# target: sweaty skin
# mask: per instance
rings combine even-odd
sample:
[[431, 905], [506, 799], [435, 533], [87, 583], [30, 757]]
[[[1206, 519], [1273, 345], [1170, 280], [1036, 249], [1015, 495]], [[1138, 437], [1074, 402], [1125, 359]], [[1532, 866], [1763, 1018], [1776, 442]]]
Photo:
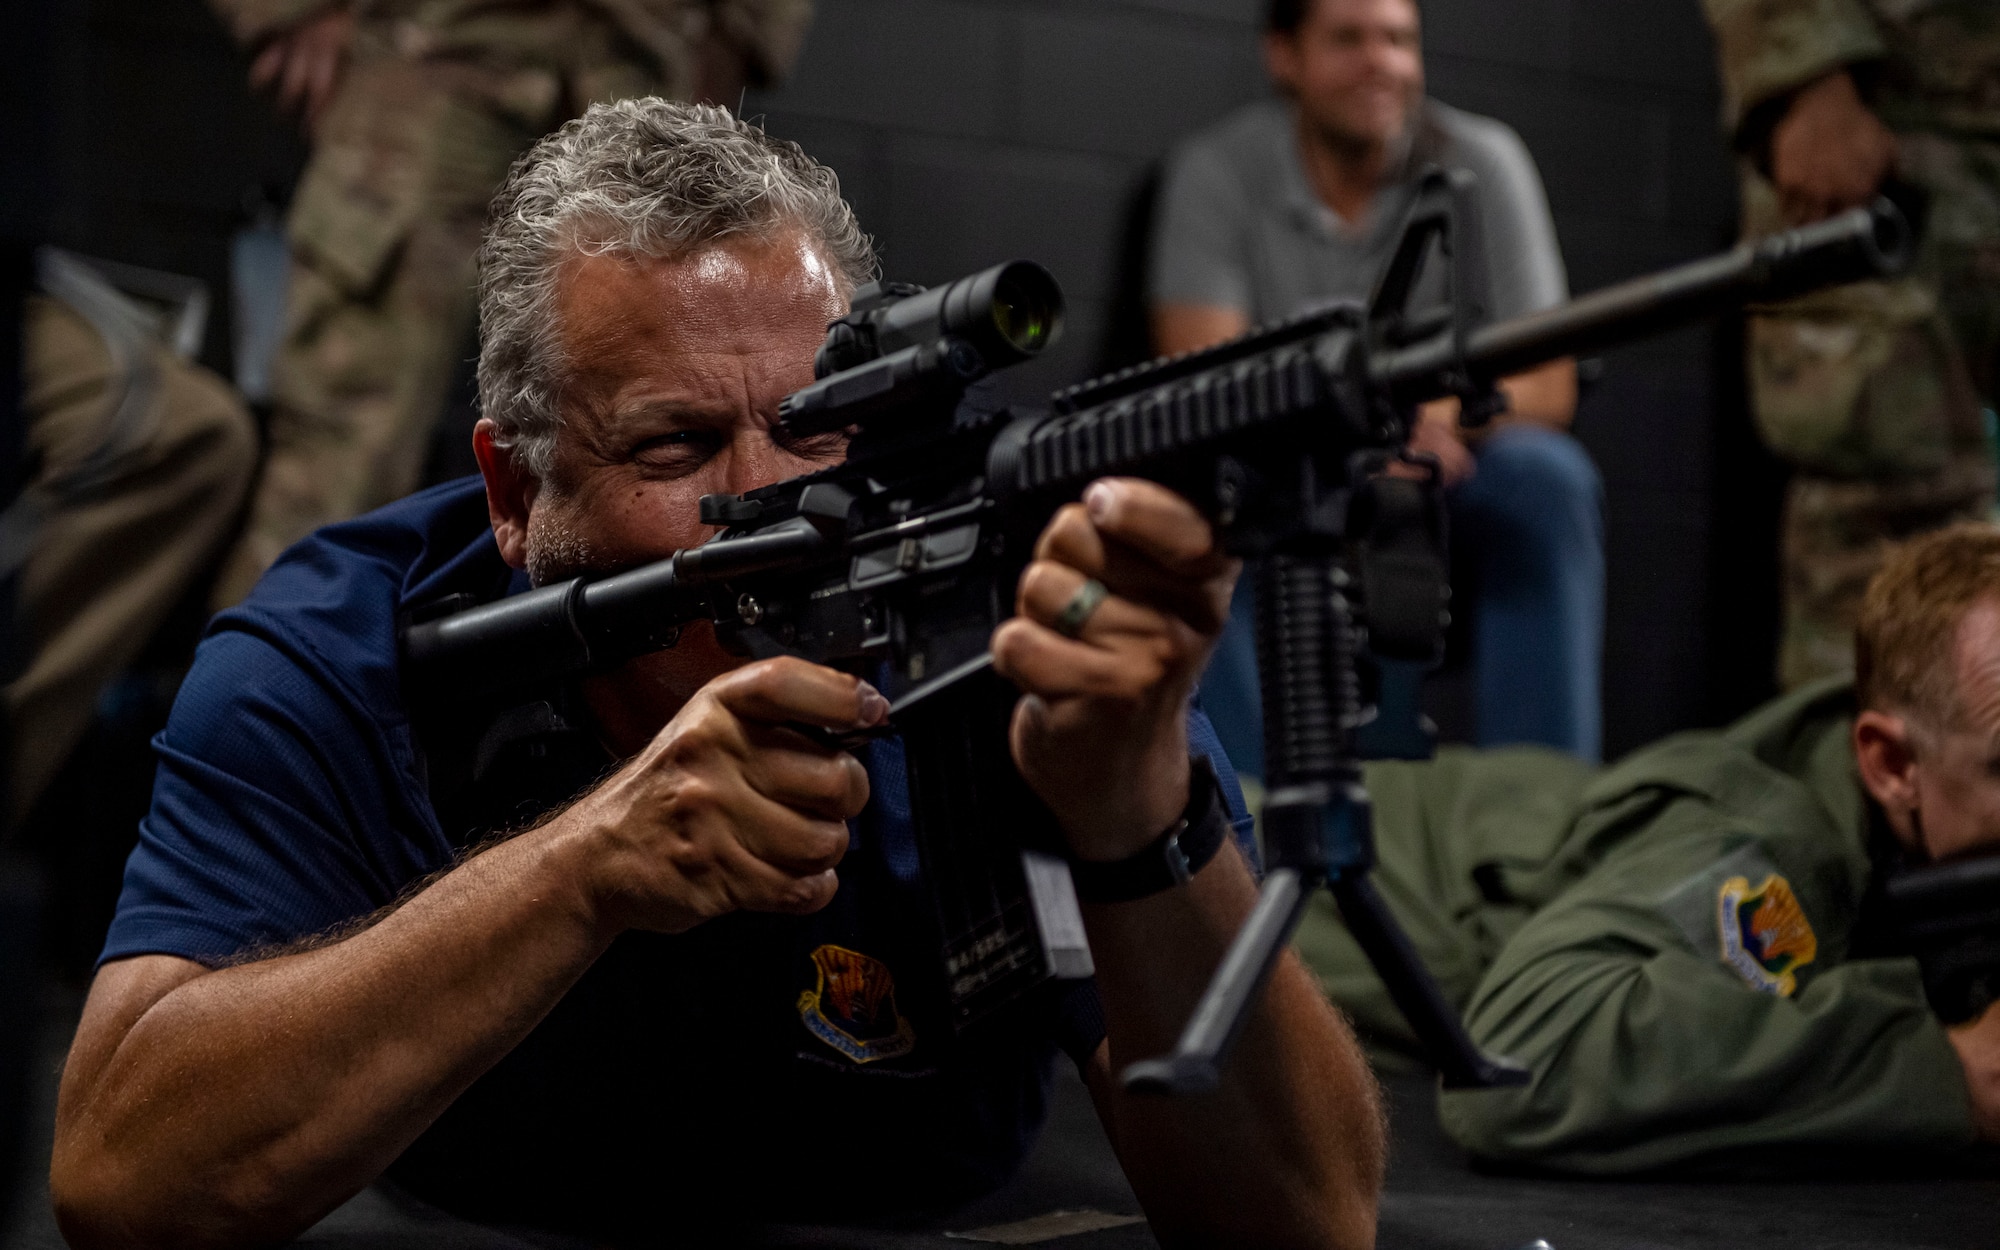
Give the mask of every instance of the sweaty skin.
[[[586, 691], [606, 742], [631, 759], [602, 786], [537, 827], [476, 856], [357, 933], [329, 945], [219, 970], [164, 955], [117, 960], [98, 971], [63, 1077], [51, 1185], [63, 1231], [75, 1247], [269, 1244], [293, 1236], [376, 1177], [466, 1087], [524, 1037], [620, 931], [680, 931], [735, 909], [809, 913], [833, 897], [849, 818], [867, 802], [867, 778], [857, 761], [780, 727], [794, 720], [838, 730], [880, 722], [884, 700], [856, 678], [788, 658], [745, 665], [693, 630], [676, 649], [637, 663]], [[783, 231], [769, 238], [736, 238], [673, 258], [578, 257], [563, 274], [560, 321], [573, 363], [551, 475], [538, 481], [481, 425], [474, 438], [502, 556], [545, 577], [653, 560], [709, 535], [694, 519], [700, 494], [748, 489], [838, 460], [839, 438], [790, 443], [774, 428], [779, 399], [811, 378], [811, 354], [847, 295], [814, 246]], [[1165, 1050], [1254, 899], [1254, 883], [1232, 844], [1185, 887], [1132, 903], [1085, 908], [1109, 1035], [1085, 1073], [1106, 1127], [1163, 1245], [1362, 1246], [1372, 1244], [1384, 1142], [1374, 1086], [1349, 1032], [1293, 956], [1281, 961], [1218, 1092], [1183, 1101], [1129, 1099], [1109, 1077], [1115, 1065]], [[1184, 703], [1213, 642], [1235, 574], [1198, 512], [1161, 488], [1130, 480], [1101, 482], [1051, 523], [1020, 589], [1019, 617], [994, 635], [997, 665], [1028, 694], [1012, 728], [1017, 760], [1082, 857], [1118, 859], [1148, 842], [1176, 816], [1188, 793]], [[1098, 576], [1113, 592], [1074, 641], [1050, 624], [1081, 577]]]
[[[475, 452], [487, 478], [494, 531], [503, 559], [533, 571], [538, 584], [633, 566], [707, 540], [719, 530], [699, 524], [697, 502], [704, 493], [734, 494], [840, 462], [846, 452], [844, 435], [788, 440], [775, 431], [777, 398], [812, 381], [811, 359], [829, 323], [847, 308], [835, 274], [799, 235], [777, 243], [705, 251], [687, 260], [685, 280], [709, 294], [693, 305], [656, 296], [663, 279], [657, 264], [605, 256], [580, 256], [573, 262], [559, 302], [567, 342], [582, 345], [566, 383], [567, 420], [547, 483], [540, 483], [494, 445], [490, 423], [475, 429]], [[679, 646], [636, 660], [619, 674], [593, 682], [586, 692], [611, 745], [620, 755], [636, 750], [715, 673], [745, 663], [722, 649], [705, 622], [686, 631]]]
[[[1853, 728], [1853, 747], [1862, 783], [1883, 811], [1898, 841], [1921, 862], [1992, 853], [2000, 846], [2000, 600], [1988, 600], [1969, 608], [1955, 635], [1953, 654], [1957, 713], [1948, 724], [1934, 725], [1917, 716], [1871, 708], [1858, 713]], [[1973, 1020], [1947, 1030], [1964, 1068], [1978, 1131], [1986, 1141], [2000, 1141], [2000, 1003]]]
[[[1266, 34], [1264, 44], [1265, 64], [1274, 82], [1294, 102], [1298, 120], [1298, 151], [1314, 194], [1352, 228], [1364, 228], [1378, 192], [1395, 169], [1411, 117], [1423, 98], [1424, 82], [1419, 15], [1413, 0], [1316, 0], [1295, 34]], [[1578, 401], [1575, 362], [1566, 357], [1501, 380], [1509, 411], [1470, 437], [1477, 439], [1513, 420], [1566, 430]], [[1251, 327], [1246, 310], [1216, 305], [1166, 302], [1151, 309], [1154, 349], [1164, 356], [1204, 348], [1240, 335]], [[1458, 400], [1444, 399], [1425, 405], [1410, 443], [1412, 450], [1437, 456], [1447, 487], [1471, 478], [1476, 466], [1458, 422]]]

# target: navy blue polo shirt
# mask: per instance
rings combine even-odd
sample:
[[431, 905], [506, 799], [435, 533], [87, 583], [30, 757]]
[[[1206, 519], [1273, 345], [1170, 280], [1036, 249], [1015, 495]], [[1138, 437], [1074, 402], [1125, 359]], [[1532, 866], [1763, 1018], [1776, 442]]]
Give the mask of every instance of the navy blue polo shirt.
[[[900, 744], [873, 742], [863, 756], [873, 787], [831, 905], [813, 917], [729, 914], [681, 935], [624, 934], [519, 1047], [479, 1080], [392, 1166], [391, 1175], [420, 1196], [466, 1217], [614, 1234], [741, 1217], [833, 1220], [951, 1203], [991, 1188], [1007, 1178], [1040, 1128], [1055, 1051], [1087, 1057], [1104, 1033], [1090, 983], [1051, 986], [997, 1023], [955, 1037], [947, 1019], [910, 823]], [[209, 964], [325, 931], [392, 903], [412, 882], [449, 865], [462, 848], [433, 808], [424, 742], [400, 694], [395, 631], [398, 611], [461, 590], [485, 599], [526, 586], [498, 557], [477, 478], [438, 487], [306, 539], [275, 565], [244, 603], [214, 621], [160, 737], [157, 783], [101, 960], [159, 952]], [[1191, 742], [1215, 761], [1240, 832], [1248, 832], [1243, 802], [1205, 716], [1190, 710]], [[742, 1198], [751, 1181], [755, 1209], [719, 1209]]]

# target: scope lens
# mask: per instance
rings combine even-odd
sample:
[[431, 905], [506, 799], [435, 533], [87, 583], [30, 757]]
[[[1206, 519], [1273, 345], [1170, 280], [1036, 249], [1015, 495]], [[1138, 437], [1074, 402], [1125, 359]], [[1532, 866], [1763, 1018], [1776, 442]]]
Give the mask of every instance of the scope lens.
[[1002, 275], [993, 294], [992, 314], [995, 327], [1010, 346], [1024, 354], [1035, 354], [1046, 347], [1052, 338], [1059, 311], [1044, 283], [1024, 280], [1017, 268]]

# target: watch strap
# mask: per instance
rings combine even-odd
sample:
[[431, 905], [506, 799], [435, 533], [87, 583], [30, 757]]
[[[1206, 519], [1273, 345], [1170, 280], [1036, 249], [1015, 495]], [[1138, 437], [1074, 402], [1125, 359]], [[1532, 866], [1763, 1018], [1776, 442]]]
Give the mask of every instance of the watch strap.
[[1071, 872], [1079, 900], [1092, 903], [1119, 903], [1143, 898], [1183, 885], [1208, 864], [1228, 837], [1232, 826], [1215, 771], [1206, 756], [1190, 758], [1189, 800], [1180, 817], [1142, 850], [1120, 861], [1071, 861]]

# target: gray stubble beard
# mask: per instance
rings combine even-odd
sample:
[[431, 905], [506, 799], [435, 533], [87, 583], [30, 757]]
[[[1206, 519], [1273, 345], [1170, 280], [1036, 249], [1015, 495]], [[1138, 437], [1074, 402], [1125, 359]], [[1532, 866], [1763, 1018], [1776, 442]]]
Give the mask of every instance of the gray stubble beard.
[[599, 554], [574, 526], [569, 511], [560, 501], [543, 496], [542, 505], [531, 512], [527, 534], [525, 560], [531, 583], [538, 587], [562, 581], [599, 567]]

